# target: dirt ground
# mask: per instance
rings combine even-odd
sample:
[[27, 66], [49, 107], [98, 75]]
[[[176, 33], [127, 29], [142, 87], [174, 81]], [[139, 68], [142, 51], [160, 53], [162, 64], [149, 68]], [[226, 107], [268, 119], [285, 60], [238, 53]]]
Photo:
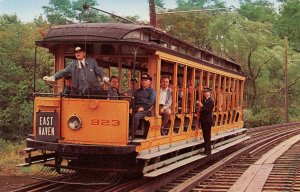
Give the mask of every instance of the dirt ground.
[[38, 182], [37, 180], [29, 178], [31, 177], [29, 176], [0, 176], [0, 191], [3, 192], [8, 192], [21, 187], [25, 185], [27, 185], [33, 183]]

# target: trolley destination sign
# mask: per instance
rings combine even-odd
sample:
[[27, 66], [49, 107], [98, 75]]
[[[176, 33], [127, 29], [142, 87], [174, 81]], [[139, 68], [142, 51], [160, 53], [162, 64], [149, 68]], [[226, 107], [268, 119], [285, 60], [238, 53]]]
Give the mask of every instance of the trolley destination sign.
[[57, 133], [58, 117], [57, 112], [38, 112], [36, 115], [36, 136], [38, 140], [51, 141], [55, 141], [57, 138]]

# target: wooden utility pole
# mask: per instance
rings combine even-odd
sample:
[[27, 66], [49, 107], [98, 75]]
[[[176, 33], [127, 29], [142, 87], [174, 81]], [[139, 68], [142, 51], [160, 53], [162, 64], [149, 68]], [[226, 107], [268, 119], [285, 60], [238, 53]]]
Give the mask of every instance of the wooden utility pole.
[[156, 15], [155, 4], [155, 0], [149, 0], [149, 4], [150, 16], [150, 25], [154, 26], [155, 28], [156, 26]]
[[284, 71], [285, 75], [285, 122], [287, 123], [289, 122], [288, 111], [288, 39], [286, 35], [284, 39], [285, 56], [285, 67]]

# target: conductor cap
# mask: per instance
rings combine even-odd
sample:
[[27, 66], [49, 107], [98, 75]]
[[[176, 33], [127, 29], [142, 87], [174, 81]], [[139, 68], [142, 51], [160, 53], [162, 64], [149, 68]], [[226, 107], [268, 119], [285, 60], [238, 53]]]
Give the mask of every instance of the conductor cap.
[[141, 79], [146, 79], [152, 81], [152, 77], [148, 74], [142, 74]]
[[76, 46], [74, 50], [75, 52], [84, 51], [86, 50], [81, 46]]
[[203, 91], [206, 92], [211, 92], [211, 88], [207, 87], [203, 87]]

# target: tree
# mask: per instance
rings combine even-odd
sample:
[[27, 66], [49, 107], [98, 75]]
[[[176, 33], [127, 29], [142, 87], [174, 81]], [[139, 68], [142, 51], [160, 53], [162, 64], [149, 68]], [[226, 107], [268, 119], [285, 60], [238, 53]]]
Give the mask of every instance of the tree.
[[[22, 24], [15, 15], [2, 15], [0, 18], [0, 66], [1, 73], [0, 74], [0, 89], [1, 93], [0, 98], [0, 137], [7, 139], [19, 137], [24, 133], [25, 128], [31, 127], [32, 123], [32, 100], [33, 84], [34, 50], [35, 47], [34, 42], [42, 37], [39, 31], [44, 26], [38, 26], [34, 23]], [[49, 67], [50, 56], [45, 50], [41, 50], [38, 55], [39, 61], [42, 62]], [[43, 81], [37, 81], [37, 87], [41, 90], [47, 90], [48, 88]], [[37, 75], [39, 79], [48, 72], [45, 68], [38, 69]]]
[[[256, 125], [265, 125], [283, 122], [284, 107], [283, 90], [284, 80], [283, 61], [284, 55], [283, 38], [274, 33], [274, 23], [279, 15], [275, 11], [274, 5], [264, 0], [259, 0], [255, 1], [245, 0], [242, 4], [238, 12], [218, 12], [218, 14], [211, 14], [211, 12], [197, 12], [169, 14], [159, 15], [158, 19], [159, 27], [163, 29], [169, 33], [197, 46], [210, 50], [216, 54], [241, 64], [243, 72], [245, 72], [247, 76], [245, 87], [246, 105], [250, 112], [246, 120], [249, 126]], [[298, 75], [300, 59], [300, 54], [290, 50], [290, 57], [295, 58], [296, 62], [289, 65], [289, 83], [290, 115], [293, 115], [294, 119], [299, 119], [300, 113], [300, 101], [299, 97], [300, 89], [300, 76]], [[210, 7], [208, 1], [191, 1], [181, 0], [177, 2], [178, 8], [171, 11], [182, 10], [187, 10]], [[300, 19], [296, 20], [292, 18], [292, 22], [286, 21], [290, 27], [285, 29], [298, 28], [299, 24]], [[298, 33], [291, 33], [291, 36], [295, 39]], [[300, 11], [295, 11], [296, 6], [294, 7], [295, 14]], [[212, 8], [218, 7], [213, 4]]]
[[177, 5], [179, 10], [185, 10], [200, 9], [204, 8], [204, 5], [209, 1], [205, 0], [176, 0]]
[[285, 0], [280, 10], [280, 15], [276, 23], [275, 24], [275, 30], [280, 37], [283, 38], [286, 36], [289, 38], [289, 43], [295, 50], [300, 51], [300, 35], [299, 37], [300, 25], [299, 23], [300, 19], [300, 4], [298, 0], [287, 0], [286, 2]]
[[55, 24], [57, 25], [61, 24], [72, 23], [72, 18], [74, 18], [74, 14], [72, 11], [71, 3], [70, 0], [50, 0], [49, 2], [49, 6], [43, 6], [44, 11], [48, 20], [51, 24]]
[[[274, 123], [284, 122], [284, 70], [284, 51], [283, 40], [273, 32], [273, 24], [266, 22], [258, 22], [250, 21], [239, 16], [229, 14], [226, 16], [222, 15], [214, 20], [209, 27], [209, 34], [211, 41], [209, 46], [213, 52], [241, 64], [243, 71], [247, 74], [247, 78], [245, 88], [246, 104], [250, 111], [247, 121], [251, 125], [276, 124]], [[298, 109], [300, 104], [298, 97], [299, 93], [300, 76], [298, 75], [300, 59], [300, 54], [293, 51], [289, 50], [291, 61], [289, 64], [289, 77], [288, 88], [289, 86], [290, 115], [293, 114], [294, 119], [299, 118], [300, 113]]]
[[165, 4], [164, 0], [155, 0], [155, 5], [160, 8], [163, 9], [165, 9], [165, 6], [164, 8]]
[[239, 14], [243, 16], [250, 20], [258, 22], [265, 22], [274, 23], [276, 19], [277, 15], [274, 6], [274, 4], [269, 2], [268, 0], [254, 0], [256, 1], [248, 0], [242, 0], [241, 3], [240, 7], [238, 10]]
[[224, 8], [225, 6], [225, 2], [218, 0], [176, 0], [177, 6], [178, 6], [178, 10], [191, 10], [195, 9], [212, 8]]
[[90, 6], [94, 6], [97, 5], [96, 0], [79, 0], [72, 2], [69, 0], [50, 0], [49, 2], [49, 6], [43, 6], [44, 12], [47, 18], [50, 23], [55, 25], [66, 24], [74, 23], [79, 21], [82, 22], [87, 22], [91, 23], [100, 22], [106, 22], [112, 20], [109, 16], [102, 14], [95, 10], [85, 10], [84, 11], [83, 6], [85, 2], [89, 4]]
[[[247, 85], [248, 89], [246, 93], [248, 99], [248, 103], [250, 107], [252, 107], [257, 104], [257, 93], [260, 89], [258, 81], [264, 70], [266, 65], [271, 62], [274, 56], [269, 50], [273, 45], [269, 43], [279, 41], [272, 37], [272, 26], [268, 23], [263, 23], [246, 20], [241, 17], [237, 15], [230, 15], [226, 16], [222, 15], [217, 18], [210, 26], [210, 39], [212, 39], [210, 48], [211, 47], [212, 51], [219, 53], [223, 56], [242, 64], [243, 71], [247, 73], [248, 77]], [[223, 32], [219, 35], [215, 36], [215, 34], [218, 34], [220, 30]]]
[[183, 39], [187, 42], [197, 46], [202, 47], [207, 41], [207, 36], [203, 35], [208, 33], [208, 27], [209, 23], [213, 16], [204, 12], [196, 13], [182, 13], [176, 14], [175, 18], [173, 14], [169, 14], [158, 17], [158, 27], [163, 29], [169, 33], [173, 35], [177, 36], [181, 39]]
[[108, 22], [112, 20], [113, 19], [108, 16], [103, 14], [96, 10], [91, 9], [87, 10], [84, 10], [83, 7], [84, 4], [87, 3], [91, 6], [95, 6], [97, 5], [97, 1], [95, 0], [78, 0], [72, 3], [72, 8], [74, 15], [73, 17], [77, 20], [75, 21], [84, 22], [92, 23], [103, 22]]

